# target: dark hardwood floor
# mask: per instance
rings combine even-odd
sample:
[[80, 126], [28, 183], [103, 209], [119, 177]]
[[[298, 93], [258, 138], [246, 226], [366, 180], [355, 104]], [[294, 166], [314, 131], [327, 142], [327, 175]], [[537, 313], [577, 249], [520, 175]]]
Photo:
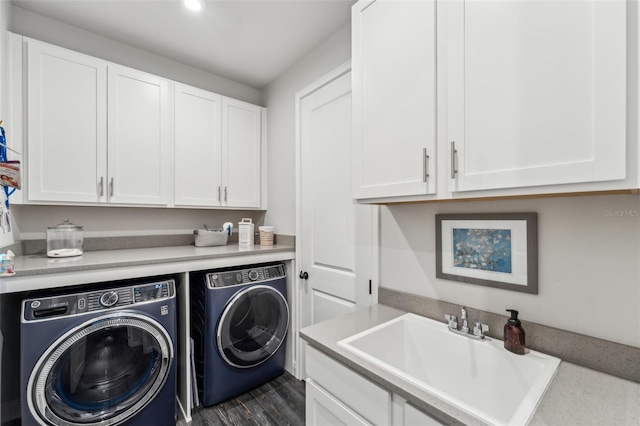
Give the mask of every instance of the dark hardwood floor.
[[[197, 426], [231, 426], [260, 425], [283, 426], [287, 425], [298, 426], [305, 425], [305, 386], [303, 381], [299, 381], [286, 371], [285, 373], [272, 381], [238, 397], [210, 407], [202, 407], [195, 409], [192, 415], [193, 421], [190, 425]], [[182, 426], [185, 422], [181, 421], [177, 425]]]

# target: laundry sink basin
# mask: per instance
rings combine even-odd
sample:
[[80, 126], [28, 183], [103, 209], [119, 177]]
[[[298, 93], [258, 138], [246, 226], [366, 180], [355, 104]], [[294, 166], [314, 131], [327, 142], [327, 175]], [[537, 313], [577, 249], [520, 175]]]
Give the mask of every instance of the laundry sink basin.
[[524, 355], [516, 355], [504, 349], [502, 341], [487, 337], [483, 340], [477, 340], [451, 332], [446, 324], [413, 314], [407, 314], [342, 340], [337, 344], [456, 406], [474, 416], [491, 424], [502, 425], [522, 425], [529, 421], [558, 367], [560, 359], [530, 350]]

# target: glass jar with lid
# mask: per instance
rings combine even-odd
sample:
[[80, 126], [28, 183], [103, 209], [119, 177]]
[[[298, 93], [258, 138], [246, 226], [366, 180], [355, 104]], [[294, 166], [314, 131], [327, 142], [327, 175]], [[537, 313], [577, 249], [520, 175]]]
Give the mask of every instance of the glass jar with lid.
[[47, 232], [47, 256], [52, 257], [63, 257], [78, 256], [83, 254], [83, 244], [84, 240], [83, 231], [83, 227], [70, 223], [68, 219], [65, 219], [64, 222], [52, 227], [48, 227]]

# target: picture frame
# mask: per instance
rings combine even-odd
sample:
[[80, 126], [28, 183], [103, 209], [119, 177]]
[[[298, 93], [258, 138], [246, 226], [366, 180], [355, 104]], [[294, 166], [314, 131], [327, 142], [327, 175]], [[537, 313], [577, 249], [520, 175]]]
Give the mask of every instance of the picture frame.
[[436, 214], [436, 278], [534, 294], [538, 294], [537, 213], [484, 213], [480, 214]]

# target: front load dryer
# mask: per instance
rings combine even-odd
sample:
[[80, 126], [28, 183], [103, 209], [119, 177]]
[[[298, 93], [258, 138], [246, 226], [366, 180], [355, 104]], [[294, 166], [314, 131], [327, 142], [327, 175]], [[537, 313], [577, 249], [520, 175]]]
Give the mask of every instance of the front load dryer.
[[119, 286], [103, 286], [103, 290], [88, 290], [23, 300], [21, 318], [21, 377], [22, 425], [106, 426], [113, 425], [142, 426], [152, 425], [176, 426], [176, 315], [175, 282], [171, 279], [149, 281]]
[[204, 406], [210, 406], [251, 390], [275, 378], [284, 372], [286, 349], [285, 343], [289, 324], [289, 309], [287, 301], [287, 288], [285, 266], [281, 263], [273, 265], [259, 265], [190, 274], [191, 297], [192, 335], [194, 342], [194, 356], [199, 395]]

